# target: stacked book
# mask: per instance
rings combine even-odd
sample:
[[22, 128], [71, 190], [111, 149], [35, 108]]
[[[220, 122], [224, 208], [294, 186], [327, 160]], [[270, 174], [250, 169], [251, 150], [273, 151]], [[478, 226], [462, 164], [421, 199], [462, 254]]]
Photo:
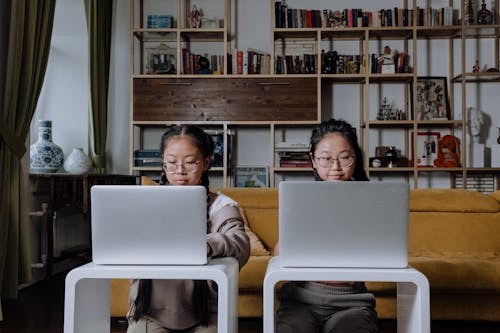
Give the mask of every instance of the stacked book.
[[278, 156], [279, 160], [279, 167], [288, 168], [306, 168], [311, 167], [309, 156], [309, 151], [307, 143], [297, 142], [280, 142], [275, 144], [275, 150]]
[[155, 149], [140, 149], [134, 151], [134, 166], [139, 167], [161, 167], [162, 163], [162, 158], [161, 158], [159, 150]]

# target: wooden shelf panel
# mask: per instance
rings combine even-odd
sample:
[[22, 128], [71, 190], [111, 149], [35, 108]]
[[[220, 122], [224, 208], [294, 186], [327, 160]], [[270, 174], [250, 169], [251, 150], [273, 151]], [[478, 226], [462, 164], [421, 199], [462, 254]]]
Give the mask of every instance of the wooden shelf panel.
[[424, 26], [420, 26], [416, 27], [416, 35], [418, 39], [446, 38], [460, 38], [462, 32], [462, 28], [459, 24], [454, 26], [434, 26], [430, 27]]
[[372, 83], [408, 83], [412, 82], [414, 78], [414, 74], [412, 73], [395, 73], [393, 74], [369, 74], [369, 82]]
[[316, 77], [306, 78], [291, 78], [287, 77], [270, 80], [251, 78], [234, 79], [218, 78], [208, 80], [202, 79], [133, 79], [133, 121], [163, 121], [167, 119], [171, 121], [318, 121], [317, 81]]
[[414, 31], [412, 27], [369, 27], [367, 28], [363, 28], [368, 30], [369, 38], [372, 39], [409, 39], [413, 38]]
[[366, 78], [367, 78], [366, 74], [321, 74], [321, 77], [323, 81], [330, 83], [357, 83], [362, 84], [366, 82]]
[[456, 83], [461, 83], [463, 78], [464, 78], [465, 82], [472, 83], [486, 83], [490, 82], [492, 83], [496, 83], [500, 82], [500, 72], [486, 72], [474, 73], [468, 72], [466, 73], [460, 74], [454, 77], [451, 81], [451, 82]]
[[493, 38], [498, 37], [500, 33], [500, 24], [496, 24], [492, 25], [478, 25], [464, 26], [463, 31], [464, 38], [470, 39]]
[[411, 120], [370, 120], [362, 124], [362, 127], [365, 128], [369, 127], [372, 128], [391, 128], [396, 127], [409, 128], [413, 127], [414, 122]]
[[463, 120], [427, 120], [423, 121], [416, 121], [417, 126], [424, 127], [446, 127], [450, 128], [457, 127], [461, 127], [463, 123]]

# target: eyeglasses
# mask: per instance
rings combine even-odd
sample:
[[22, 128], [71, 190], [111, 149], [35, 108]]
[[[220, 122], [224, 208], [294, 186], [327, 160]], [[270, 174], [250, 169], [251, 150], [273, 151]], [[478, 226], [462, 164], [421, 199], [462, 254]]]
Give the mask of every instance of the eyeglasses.
[[170, 162], [165, 162], [162, 167], [165, 172], [171, 174], [175, 174], [177, 171], [179, 167], [185, 170], [186, 173], [193, 173], [197, 171], [198, 167], [200, 164], [200, 162], [186, 162], [179, 164], [174, 163]]
[[314, 157], [320, 167], [325, 168], [331, 168], [334, 164], [334, 162], [337, 162], [338, 166], [339, 164], [341, 168], [346, 168], [352, 166], [354, 162], [354, 157], [350, 155], [346, 156], [342, 156], [338, 158], [328, 157]]

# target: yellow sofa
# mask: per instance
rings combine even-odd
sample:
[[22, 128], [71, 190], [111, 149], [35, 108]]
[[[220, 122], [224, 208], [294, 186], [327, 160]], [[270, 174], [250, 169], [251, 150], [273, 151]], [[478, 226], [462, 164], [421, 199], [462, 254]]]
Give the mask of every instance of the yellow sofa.
[[[500, 240], [500, 191], [487, 195], [472, 191], [449, 189], [419, 189], [411, 191], [410, 198], [409, 263], [426, 275], [429, 280], [431, 289], [431, 319], [500, 321]], [[249, 226], [258, 236], [267, 249], [273, 249], [278, 240], [278, 189], [244, 188], [228, 188], [220, 190], [239, 202], [245, 213]], [[262, 284], [270, 254], [252, 255], [240, 272], [238, 312], [240, 317], [262, 317]], [[377, 310], [379, 318], [396, 318], [395, 283], [367, 283], [367, 287], [375, 293], [377, 300]], [[111, 316], [124, 316], [128, 308], [127, 301], [129, 280], [113, 280], [112, 287]]]

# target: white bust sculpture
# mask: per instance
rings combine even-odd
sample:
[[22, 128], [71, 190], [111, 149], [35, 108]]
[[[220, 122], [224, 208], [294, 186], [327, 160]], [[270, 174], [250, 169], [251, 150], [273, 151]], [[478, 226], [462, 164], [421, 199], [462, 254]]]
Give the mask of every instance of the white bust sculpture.
[[475, 143], [479, 143], [481, 131], [482, 126], [484, 122], [484, 116], [482, 112], [478, 109], [472, 107], [470, 108], [469, 109], [469, 125], [470, 133], [472, 137], [472, 142]]

